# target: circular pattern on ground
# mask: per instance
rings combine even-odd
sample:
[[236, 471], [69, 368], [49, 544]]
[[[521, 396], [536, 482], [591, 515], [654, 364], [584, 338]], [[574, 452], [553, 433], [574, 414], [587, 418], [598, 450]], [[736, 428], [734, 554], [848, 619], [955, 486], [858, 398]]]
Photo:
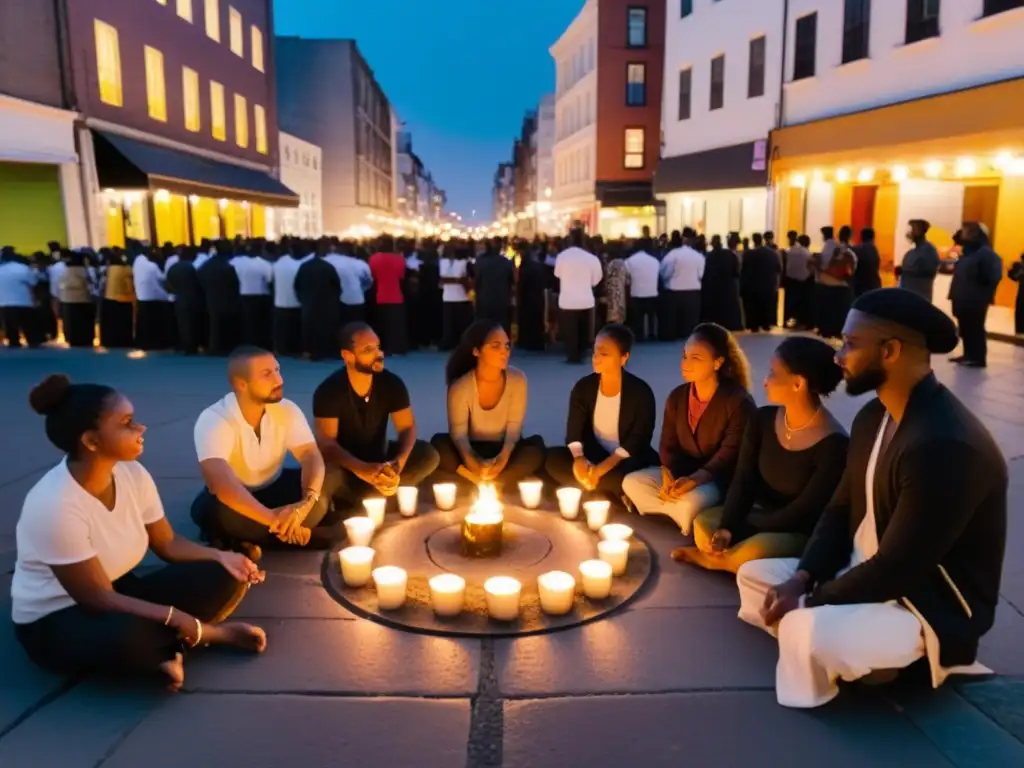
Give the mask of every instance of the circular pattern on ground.
[[[645, 542], [633, 535], [626, 574], [613, 578], [612, 592], [605, 601], [592, 601], [581, 594], [579, 563], [596, 558], [598, 537], [582, 521], [568, 521], [550, 509], [530, 510], [506, 504], [502, 554], [499, 558], [471, 559], [460, 555], [460, 524], [469, 507], [446, 511], [433, 510], [405, 519], [390, 514], [370, 545], [376, 552], [374, 567], [392, 565], [404, 568], [408, 574], [406, 605], [395, 611], [380, 611], [373, 583], [359, 589], [344, 585], [337, 550], [327, 554], [323, 567], [323, 584], [334, 599], [355, 613], [394, 628], [446, 636], [483, 636], [502, 637], [538, 634], [562, 630], [605, 617], [630, 602], [652, 574], [653, 556]], [[521, 613], [517, 622], [494, 622], [488, 617], [483, 582], [491, 576], [512, 576], [522, 583]], [[577, 594], [573, 610], [563, 616], [550, 616], [541, 611], [536, 578], [545, 572], [561, 570], [573, 574], [577, 580]], [[467, 581], [465, 609], [455, 618], [436, 617], [431, 607], [429, 578], [446, 572], [456, 573]]]

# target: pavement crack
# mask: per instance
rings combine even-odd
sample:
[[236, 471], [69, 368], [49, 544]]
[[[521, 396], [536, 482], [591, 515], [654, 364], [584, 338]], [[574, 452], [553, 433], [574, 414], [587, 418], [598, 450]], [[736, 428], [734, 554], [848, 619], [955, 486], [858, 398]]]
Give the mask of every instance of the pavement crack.
[[504, 710], [497, 677], [495, 648], [493, 638], [484, 638], [481, 643], [478, 685], [477, 693], [471, 698], [471, 714], [467, 752], [466, 768], [499, 768], [503, 763]]

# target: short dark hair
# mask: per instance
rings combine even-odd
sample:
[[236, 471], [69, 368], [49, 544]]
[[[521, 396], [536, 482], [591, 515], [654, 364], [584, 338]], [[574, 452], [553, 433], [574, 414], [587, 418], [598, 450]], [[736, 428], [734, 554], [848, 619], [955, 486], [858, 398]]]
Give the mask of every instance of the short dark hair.
[[853, 233], [853, 229], [849, 226], [845, 225], [840, 228], [838, 238], [844, 242], [849, 241]]
[[763, 243], [763, 236], [759, 233], [756, 232], [752, 234], [752, 241], [755, 247], [760, 247]]
[[809, 236], [805, 234], [799, 236], [797, 240], [800, 245], [808, 249], [811, 245], [811, 240]]
[[628, 326], [618, 323], [611, 323], [600, 329], [598, 336], [604, 336], [611, 340], [617, 347], [622, 355], [630, 354], [635, 341], [635, 337], [633, 332]]
[[811, 394], [817, 397], [827, 396], [834, 392], [843, 378], [842, 370], [835, 362], [835, 348], [820, 339], [804, 336], [793, 336], [782, 342], [775, 351], [775, 355], [791, 373], [805, 379]]
[[874, 242], [876, 235], [874, 228], [870, 227], [866, 227], [861, 230], [860, 236], [861, 242]]
[[354, 351], [354, 340], [357, 335], [368, 331], [372, 332], [373, 330], [369, 324], [363, 321], [354, 321], [343, 326], [340, 332], [340, 348], [343, 350]]

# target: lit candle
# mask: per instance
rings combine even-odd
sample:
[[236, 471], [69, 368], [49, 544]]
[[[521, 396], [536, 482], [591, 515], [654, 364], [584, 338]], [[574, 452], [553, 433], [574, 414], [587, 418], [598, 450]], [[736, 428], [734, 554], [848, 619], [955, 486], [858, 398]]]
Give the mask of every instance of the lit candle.
[[466, 581], [461, 577], [454, 574], [443, 574], [430, 578], [429, 583], [431, 594], [431, 601], [434, 612], [439, 616], [446, 617], [453, 617], [462, 612], [464, 605]]
[[607, 522], [609, 516], [610, 506], [610, 502], [606, 500], [596, 500], [584, 503], [584, 508], [586, 515], [588, 527], [593, 531], [599, 531]]
[[375, 553], [372, 548], [361, 546], [352, 546], [341, 550], [339, 554], [340, 558], [343, 578], [346, 584], [351, 587], [362, 587], [371, 579], [372, 564]]
[[456, 493], [457, 489], [455, 483], [442, 483], [433, 485], [433, 493], [437, 507], [442, 510], [450, 510], [456, 505]]
[[521, 499], [523, 506], [529, 509], [535, 509], [540, 506], [542, 496], [543, 484], [541, 480], [528, 480], [519, 482], [519, 487]]
[[561, 488], [556, 491], [561, 515], [568, 520], [575, 520], [578, 514], [582, 492], [579, 488], [566, 487]]
[[598, 550], [600, 559], [611, 565], [614, 575], [621, 575], [625, 573], [627, 565], [630, 545], [628, 541], [613, 541], [607, 540], [598, 542]]
[[380, 528], [384, 522], [386, 507], [387, 502], [385, 498], [369, 498], [363, 500], [363, 505], [368, 517], [373, 521], [376, 528]]
[[368, 546], [372, 540], [376, 527], [372, 519], [365, 516], [359, 516], [346, 519], [344, 523], [349, 544], [353, 546], [362, 547]]
[[418, 498], [418, 488], [411, 486], [409, 487], [399, 487], [397, 492], [399, 511], [403, 517], [412, 517], [416, 515]]
[[372, 575], [378, 596], [378, 605], [381, 610], [396, 610], [404, 604], [406, 598], [407, 574], [404, 569], [393, 566], [384, 566], [373, 570]]
[[600, 529], [599, 533], [601, 540], [616, 541], [627, 541], [633, 536], [633, 529], [627, 525], [621, 524], [607, 524]]
[[612, 566], [603, 560], [590, 560], [581, 563], [580, 570], [582, 577], [582, 587], [584, 595], [589, 599], [598, 600], [603, 600], [607, 598], [611, 591], [613, 571]]
[[572, 610], [575, 599], [575, 579], [571, 574], [560, 571], [552, 571], [538, 577], [538, 589], [542, 610], [549, 615], [558, 616], [566, 614]]
[[507, 622], [514, 621], [519, 614], [521, 591], [521, 585], [519, 581], [510, 577], [490, 577], [485, 583], [486, 602], [489, 615], [494, 620]]

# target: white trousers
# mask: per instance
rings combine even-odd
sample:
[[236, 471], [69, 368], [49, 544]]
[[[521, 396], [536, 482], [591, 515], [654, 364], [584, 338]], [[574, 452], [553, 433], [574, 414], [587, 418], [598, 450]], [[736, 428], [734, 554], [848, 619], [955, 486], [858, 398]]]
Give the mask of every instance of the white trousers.
[[921, 625], [912, 613], [895, 603], [834, 605], [797, 609], [786, 615], [776, 627], [766, 627], [760, 613], [768, 589], [791, 578], [797, 571], [799, 560], [791, 558], [752, 561], [740, 566], [737, 577], [741, 603], [739, 617], [751, 625], [764, 629], [777, 638], [779, 643], [779, 658], [776, 674], [776, 690], [778, 703], [786, 707], [810, 708], [830, 702], [838, 693], [837, 680], [854, 681], [875, 671], [905, 668], [926, 654]]
[[632, 472], [624, 478], [622, 484], [623, 491], [641, 515], [659, 514], [666, 515], [676, 522], [684, 535], [689, 534], [694, 520], [701, 511], [720, 503], [722, 495], [716, 484], [710, 483], [698, 486], [677, 501], [668, 502], [660, 500], [661, 474], [660, 466]]

